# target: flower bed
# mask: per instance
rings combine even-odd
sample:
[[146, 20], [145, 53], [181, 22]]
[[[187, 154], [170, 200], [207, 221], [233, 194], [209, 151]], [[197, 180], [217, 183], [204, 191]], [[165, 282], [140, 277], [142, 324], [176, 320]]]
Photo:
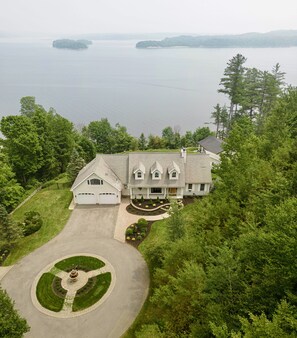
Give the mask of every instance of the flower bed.
[[138, 246], [144, 239], [148, 234], [150, 230], [150, 229], [153, 222], [149, 221], [144, 220], [146, 219], [140, 218], [137, 223], [131, 224], [126, 230], [126, 235], [125, 233], [126, 240], [127, 242], [135, 247], [139, 247]]
[[165, 205], [170, 203], [168, 199], [163, 199], [161, 200], [157, 198], [158, 199], [151, 200], [153, 199], [148, 200], [144, 199], [134, 199], [132, 200], [132, 204], [139, 209], [143, 209], [144, 211], [149, 210], [147, 211], [152, 210], [163, 207]]

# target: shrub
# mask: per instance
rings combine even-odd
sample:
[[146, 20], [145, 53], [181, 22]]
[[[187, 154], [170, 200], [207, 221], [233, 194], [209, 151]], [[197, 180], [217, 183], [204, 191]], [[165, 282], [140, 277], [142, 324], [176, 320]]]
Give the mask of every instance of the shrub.
[[137, 223], [137, 226], [141, 232], [146, 231], [148, 223], [148, 221], [146, 219], [142, 218], [140, 218]]
[[144, 202], [144, 198], [142, 194], [141, 199], [142, 204]]
[[25, 218], [23, 223], [21, 223], [22, 228], [24, 236], [28, 236], [34, 233], [40, 229], [43, 224], [43, 221], [40, 214], [38, 212], [34, 211], [30, 211], [26, 213], [25, 214]]
[[136, 240], [142, 240], [142, 236], [140, 235], [139, 234], [136, 238], [138, 239]]
[[157, 196], [157, 203], [161, 202], [160, 201], [159, 196]]
[[127, 228], [126, 231], [126, 236], [130, 236], [133, 235], [134, 231], [133, 229], [129, 228]]
[[151, 205], [153, 205], [153, 202], [151, 198], [149, 201], [149, 205], [153, 206]]

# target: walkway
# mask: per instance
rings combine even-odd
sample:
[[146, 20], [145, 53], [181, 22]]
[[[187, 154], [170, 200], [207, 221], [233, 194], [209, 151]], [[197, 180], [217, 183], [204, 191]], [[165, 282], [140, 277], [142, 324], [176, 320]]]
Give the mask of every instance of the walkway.
[[[115, 228], [120, 206], [91, 206], [75, 208], [65, 228], [57, 237], [24, 258], [7, 272], [1, 282], [2, 286], [14, 300], [16, 307], [27, 320], [32, 330], [24, 337], [41, 338], [52, 338], [56, 337], [71, 338], [81, 337], [88, 338], [118, 338], [128, 329], [141, 309], [148, 292], [149, 282], [149, 273], [146, 265], [140, 253], [130, 245], [120, 242], [114, 239]], [[74, 318], [57, 318], [44, 314], [33, 305], [31, 298], [31, 287], [37, 275], [48, 265], [60, 258], [69, 255], [75, 255], [80, 253], [99, 255], [109, 261], [115, 271], [116, 277], [116, 283], [109, 297], [98, 307], [92, 311]]]
[[128, 226], [132, 224], [137, 222], [139, 218], [144, 218], [149, 221], [154, 221], [163, 219], [169, 217], [168, 213], [165, 213], [160, 215], [152, 216], [154, 215], [148, 216], [146, 216], [134, 215], [126, 211], [127, 206], [130, 204], [129, 198], [122, 198], [122, 201], [119, 207], [118, 217], [117, 220], [114, 234], [114, 238], [119, 241], [124, 243], [125, 241], [125, 232]]

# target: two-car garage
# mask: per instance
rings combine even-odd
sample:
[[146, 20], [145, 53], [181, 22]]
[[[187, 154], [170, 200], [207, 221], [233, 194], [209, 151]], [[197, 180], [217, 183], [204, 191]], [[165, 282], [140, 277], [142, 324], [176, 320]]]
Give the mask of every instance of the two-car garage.
[[95, 156], [97, 157], [81, 170], [71, 188], [74, 198], [74, 203], [80, 205], [113, 205], [121, 203], [121, 193], [123, 186], [120, 180], [107, 164], [101, 156]]
[[93, 193], [85, 193], [81, 192], [76, 195], [76, 203], [79, 204], [118, 204], [119, 202], [118, 195], [114, 193], [110, 192], [111, 193], [101, 193], [97, 194]]

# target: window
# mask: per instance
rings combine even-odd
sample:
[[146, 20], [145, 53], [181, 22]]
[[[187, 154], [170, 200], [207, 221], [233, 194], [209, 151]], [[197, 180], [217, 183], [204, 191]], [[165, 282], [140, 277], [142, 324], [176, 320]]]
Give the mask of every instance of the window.
[[89, 185], [103, 185], [103, 180], [97, 179], [91, 179], [87, 181]]
[[139, 171], [137, 173], [137, 178], [142, 178], [142, 173], [143, 172]]
[[177, 176], [177, 174], [174, 170], [171, 175], [173, 177], [171, 178], [176, 178]]
[[154, 175], [155, 178], [159, 178], [160, 174], [159, 176], [159, 172], [155, 172]]
[[161, 194], [162, 192], [162, 188], [151, 188], [151, 193], [154, 194]]
[[188, 184], [188, 191], [192, 191], [192, 184]]
[[200, 191], [205, 191], [205, 184], [200, 184]]

